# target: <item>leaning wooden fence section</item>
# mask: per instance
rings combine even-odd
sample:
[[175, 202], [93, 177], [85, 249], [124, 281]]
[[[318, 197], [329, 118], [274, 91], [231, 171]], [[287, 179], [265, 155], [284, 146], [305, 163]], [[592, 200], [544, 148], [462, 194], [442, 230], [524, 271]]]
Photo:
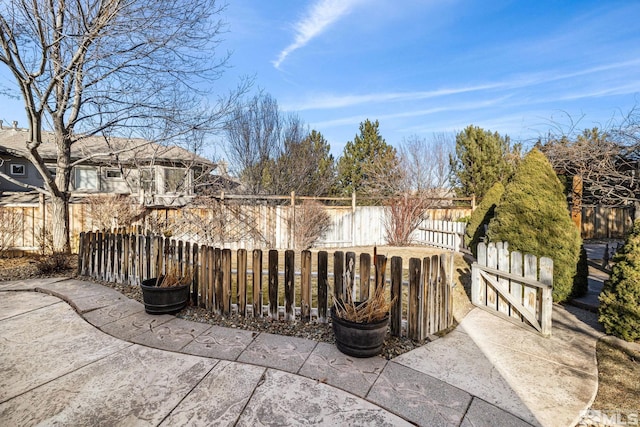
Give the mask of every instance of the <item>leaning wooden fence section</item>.
[[[80, 274], [107, 281], [137, 285], [143, 280], [161, 275], [170, 269], [192, 277], [191, 295], [193, 304], [223, 315], [236, 313], [242, 316], [268, 317], [286, 321], [308, 321], [327, 322], [331, 300], [351, 289], [353, 299], [363, 301], [368, 299], [371, 287], [388, 286], [389, 299], [393, 301], [390, 313], [390, 325], [392, 336], [405, 336], [415, 340], [424, 340], [427, 336], [448, 328], [453, 324], [451, 283], [453, 275], [453, 255], [449, 253], [430, 256], [423, 259], [410, 258], [408, 271], [403, 269], [403, 260], [399, 257], [391, 257], [388, 280], [386, 270], [376, 269], [375, 265], [386, 265], [384, 255], [377, 255], [375, 261], [370, 254], [362, 253], [357, 260], [355, 252], [333, 252], [333, 271], [329, 272], [329, 254], [325, 251], [317, 252], [315, 264], [312, 252], [286, 250], [282, 264], [278, 250], [268, 250], [267, 266], [263, 266], [263, 251], [258, 249], [249, 252], [244, 249], [237, 250], [234, 258], [231, 250], [197, 245], [158, 236], [93, 232], [82, 232], [80, 237], [78, 270]], [[300, 257], [296, 272], [296, 256]], [[278, 295], [282, 289], [285, 295]]]
[[510, 253], [506, 242], [488, 243], [479, 243], [477, 250], [477, 262], [472, 265], [472, 301], [475, 305], [511, 320], [529, 325], [545, 336], [551, 336], [553, 265], [553, 261], [549, 258], [543, 257], [538, 260], [536, 256], [515, 251]]

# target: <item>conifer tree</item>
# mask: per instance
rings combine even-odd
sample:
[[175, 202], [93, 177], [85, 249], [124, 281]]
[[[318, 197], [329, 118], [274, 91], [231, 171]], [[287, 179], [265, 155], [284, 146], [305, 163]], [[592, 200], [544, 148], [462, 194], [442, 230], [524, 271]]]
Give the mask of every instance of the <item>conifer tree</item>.
[[628, 341], [640, 341], [640, 220], [636, 220], [632, 231], [624, 245], [616, 254], [613, 259], [614, 263], [610, 279], [605, 282], [603, 290], [600, 296], [599, 321], [603, 324], [606, 333], [614, 335]]
[[401, 183], [402, 177], [399, 167], [399, 159], [395, 148], [387, 144], [380, 134], [378, 121], [372, 122], [368, 119], [360, 124], [360, 131], [352, 141], [347, 142], [342, 155], [338, 162], [337, 192], [344, 195], [349, 195], [353, 192], [374, 196], [388, 196], [393, 194]]
[[520, 145], [517, 144], [511, 147], [509, 136], [502, 137], [496, 132], [492, 133], [476, 126], [471, 125], [456, 135], [455, 155], [450, 155], [450, 163], [452, 172], [451, 183], [459, 197], [469, 197], [474, 195], [481, 200], [494, 183], [499, 181], [506, 182], [512, 174], [520, 157]]
[[526, 155], [518, 167], [512, 179], [507, 185], [500, 202], [495, 209], [495, 216], [490, 222], [487, 235], [491, 241], [504, 241], [509, 243], [509, 249], [552, 259], [554, 263], [553, 282], [553, 301], [558, 302], [566, 300], [573, 292], [574, 284], [582, 241], [579, 231], [569, 216], [568, 208], [562, 185], [545, 156], [539, 150], [535, 149]]

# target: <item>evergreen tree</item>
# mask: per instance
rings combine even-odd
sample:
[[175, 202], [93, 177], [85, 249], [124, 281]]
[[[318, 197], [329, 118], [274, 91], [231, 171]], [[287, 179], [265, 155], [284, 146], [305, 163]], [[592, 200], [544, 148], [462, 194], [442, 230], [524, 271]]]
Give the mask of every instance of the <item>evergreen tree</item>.
[[473, 195], [481, 199], [493, 184], [499, 181], [506, 182], [513, 173], [520, 156], [520, 145], [516, 144], [512, 149], [509, 136], [502, 137], [497, 132], [493, 133], [472, 125], [456, 135], [455, 155], [450, 155], [450, 163], [452, 172], [451, 183], [459, 197], [469, 197]]
[[640, 220], [636, 220], [632, 231], [624, 245], [616, 254], [613, 261], [615, 262], [610, 279], [605, 282], [603, 290], [600, 296], [599, 321], [603, 324], [606, 333], [614, 335], [628, 341], [640, 341]]
[[572, 294], [582, 242], [579, 231], [570, 218], [562, 185], [545, 156], [539, 150], [534, 149], [526, 155], [518, 167], [512, 179], [507, 185], [501, 200], [495, 210], [495, 216], [490, 222], [487, 235], [491, 241], [504, 241], [509, 243], [509, 249], [553, 259], [554, 265], [553, 299], [557, 302], [564, 301]]
[[387, 144], [378, 131], [379, 121], [372, 122], [368, 119], [360, 124], [360, 133], [356, 135], [353, 141], [347, 142], [342, 155], [338, 162], [337, 193], [345, 195], [349, 195], [353, 192], [374, 196], [387, 196], [395, 193], [401, 182], [402, 176], [399, 166], [399, 160], [395, 148]]
[[333, 157], [330, 153], [330, 146], [321, 133], [313, 130], [300, 140], [296, 138], [287, 138], [284, 143], [284, 147], [277, 159], [271, 166], [272, 170], [273, 182], [271, 188], [274, 194], [287, 194], [294, 190], [298, 195], [313, 196], [327, 195], [335, 182], [335, 162]]
[[480, 203], [473, 212], [467, 225], [465, 233], [465, 244], [472, 252], [475, 257], [477, 246], [480, 240], [485, 234], [485, 226], [487, 226], [494, 215], [495, 209], [501, 198], [505, 190], [501, 182], [496, 182], [487, 192]]

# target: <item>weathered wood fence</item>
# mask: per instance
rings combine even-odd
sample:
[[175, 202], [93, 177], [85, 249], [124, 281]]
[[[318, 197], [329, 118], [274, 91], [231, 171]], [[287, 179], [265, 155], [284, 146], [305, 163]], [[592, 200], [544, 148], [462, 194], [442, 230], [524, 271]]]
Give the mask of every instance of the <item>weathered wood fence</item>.
[[198, 245], [157, 236], [92, 232], [85, 232], [80, 235], [79, 259], [78, 266], [79, 274], [91, 276], [101, 280], [137, 285], [143, 280], [161, 275], [168, 271], [178, 271], [193, 278], [191, 292], [193, 304], [223, 315], [234, 313], [244, 316], [269, 317], [280, 320], [327, 322], [328, 308], [336, 296], [343, 295], [350, 290], [353, 298], [363, 301], [369, 298], [371, 287], [385, 287], [391, 301], [390, 321], [391, 333], [396, 336], [404, 335], [416, 340], [423, 340], [429, 335], [448, 328], [453, 324], [452, 301], [453, 254], [449, 253], [430, 256], [423, 259], [411, 258], [406, 271], [401, 257], [391, 257], [389, 272], [375, 267], [386, 264], [386, 258], [378, 254], [373, 261], [371, 254], [362, 253], [357, 261], [355, 252], [334, 252], [332, 257], [325, 251], [316, 252], [316, 262], [312, 268], [312, 251], [295, 252], [291, 250], [284, 251], [282, 263], [282, 251], [270, 250], [264, 254], [261, 250], [230, 250]]
[[472, 301], [474, 305], [487, 309], [510, 320], [530, 325], [545, 336], [551, 336], [553, 265], [553, 261], [549, 258], [543, 257], [539, 259], [539, 267], [536, 256], [528, 254], [523, 255], [516, 251], [509, 253], [507, 243], [500, 242], [487, 244], [479, 243], [477, 251], [477, 262], [472, 264]]
[[466, 222], [448, 221], [442, 220], [424, 219], [420, 224], [414, 235], [414, 242], [428, 245], [458, 252], [465, 248], [464, 243], [464, 235], [466, 228]]

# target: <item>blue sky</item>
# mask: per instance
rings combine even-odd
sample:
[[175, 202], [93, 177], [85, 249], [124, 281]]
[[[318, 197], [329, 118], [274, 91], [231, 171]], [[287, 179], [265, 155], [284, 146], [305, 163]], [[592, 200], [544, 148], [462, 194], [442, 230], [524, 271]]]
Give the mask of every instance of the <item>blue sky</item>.
[[230, 82], [239, 74], [255, 74], [257, 85], [275, 97], [282, 109], [298, 113], [305, 122], [325, 135], [335, 154], [340, 154], [346, 142], [355, 138], [360, 121], [379, 119], [381, 135], [394, 146], [410, 135], [429, 137], [435, 132], [456, 132], [471, 124], [508, 135], [515, 141], [531, 142], [550, 130], [567, 129], [572, 119], [580, 129], [596, 126], [605, 127], [640, 102], [640, 1], [513, 1], [341, 0], [279, 1], [231, 0], [226, 13], [229, 29], [224, 45], [233, 51], [232, 68], [223, 81]]
[[[228, 72], [213, 88], [214, 94], [235, 86], [239, 75], [255, 75], [255, 85], [274, 96], [283, 110], [297, 113], [311, 127], [321, 132], [331, 145], [334, 155], [340, 155], [346, 142], [353, 139], [364, 119], [379, 120], [381, 134], [389, 144], [398, 145], [404, 138], [414, 135], [428, 138], [435, 133], [460, 131], [470, 123], [529, 144], [550, 130], [567, 129], [571, 118], [580, 129], [596, 126], [604, 127], [640, 103], [640, 1], [628, 1], [420, 0], [272, 0], [230, 0], [222, 18], [229, 24], [221, 48], [233, 51]], [[21, 103], [0, 97], [0, 119], [25, 121]], [[3, 69], [0, 82], [6, 86], [8, 81]]]

